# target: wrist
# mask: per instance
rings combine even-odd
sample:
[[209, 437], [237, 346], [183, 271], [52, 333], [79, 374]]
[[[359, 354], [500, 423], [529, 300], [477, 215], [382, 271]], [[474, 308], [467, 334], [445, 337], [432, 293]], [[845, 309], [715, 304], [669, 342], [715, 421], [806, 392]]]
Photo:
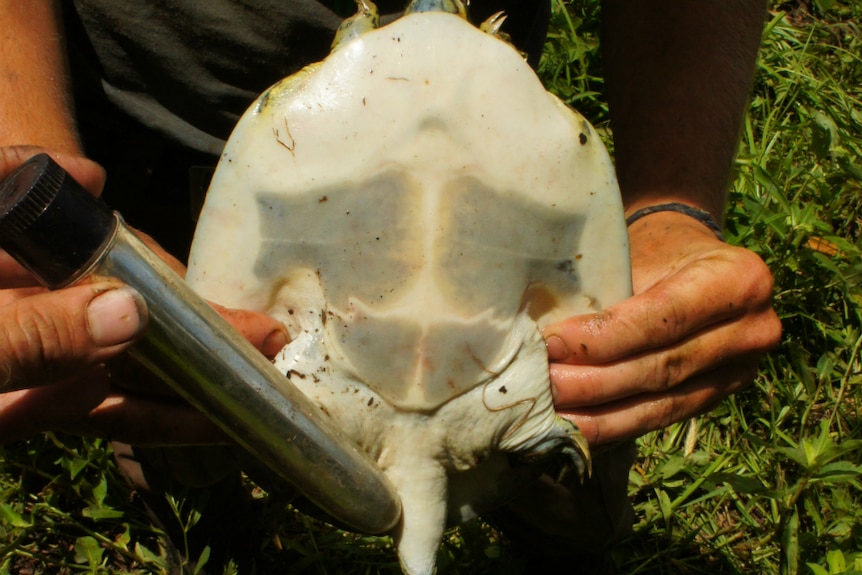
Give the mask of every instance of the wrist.
[[668, 256], [681, 250], [687, 253], [728, 247], [726, 243], [722, 242], [710, 228], [695, 219], [676, 212], [664, 211], [653, 213], [634, 222], [627, 228], [633, 265], [639, 260], [664, 261]]
[[653, 214], [662, 213], [670, 213], [682, 215], [701, 224], [707, 228], [721, 241], [725, 241], [721, 227], [717, 221], [710, 212], [687, 203], [679, 202], [667, 202], [650, 205], [648, 205], [627, 213], [626, 223], [629, 228], [638, 221]]

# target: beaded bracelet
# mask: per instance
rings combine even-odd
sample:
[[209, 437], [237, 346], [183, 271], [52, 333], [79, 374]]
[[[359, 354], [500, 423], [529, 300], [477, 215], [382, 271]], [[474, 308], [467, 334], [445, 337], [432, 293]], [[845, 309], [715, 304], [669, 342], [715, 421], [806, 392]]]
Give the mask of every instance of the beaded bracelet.
[[650, 206], [640, 209], [635, 212], [626, 219], [626, 225], [629, 226], [643, 217], [653, 213], [668, 211], [679, 213], [693, 218], [702, 223], [712, 230], [719, 240], [725, 241], [722, 231], [720, 227], [709, 212], [683, 203], [675, 202]]

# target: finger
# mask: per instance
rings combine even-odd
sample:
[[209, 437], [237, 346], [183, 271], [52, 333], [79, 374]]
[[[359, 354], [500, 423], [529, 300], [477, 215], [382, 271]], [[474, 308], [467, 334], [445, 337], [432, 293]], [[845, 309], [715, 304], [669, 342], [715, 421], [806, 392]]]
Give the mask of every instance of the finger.
[[0, 391], [36, 386], [61, 381], [71, 374], [101, 362], [125, 349], [142, 331], [146, 321], [146, 306], [139, 294], [130, 288], [111, 283], [100, 283], [74, 287], [24, 298], [0, 308], [0, 323], [4, 328], [0, 333]]
[[780, 335], [780, 321], [770, 307], [758, 314], [746, 317], [745, 322], [720, 324], [668, 347], [649, 353], [638, 354], [619, 361], [596, 365], [581, 365], [552, 363], [550, 368], [552, 390], [557, 408], [573, 408], [604, 404], [638, 393], [657, 393], [669, 390], [696, 375], [718, 369], [727, 362], [756, 368], [760, 356], [776, 344]]
[[267, 315], [255, 312], [227, 308], [215, 304], [211, 304], [229, 323], [267, 357], [272, 358], [286, 346], [290, 340], [286, 327], [280, 322]]
[[100, 195], [104, 186], [106, 177], [104, 169], [96, 163], [83, 157], [57, 152], [34, 146], [6, 146], [0, 148], [0, 179], [7, 177], [14, 169], [31, 157], [41, 153], [47, 153], [89, 192], [96, 196]]
[[[133, 393], [153, 398], [167, 398], [174, 401], [177, 399], [177, 393], [171, 386], [129, 354], [121, 354], [106, 361], [114, 386]], [[238, 327], [238, 331], [271, 358], [287, 344], [287, 336], [284, 326], [279, 322], [263, 314], [238, 310], [234, 310], [215, 306], [229, 321]]]
[[598, 313], [575, 317], [547, 327], [544, 331], [551, 359], [559, 362], [583, 364], [609, 363], [624, 357], [663, 348], [713, 325], [731, 321], [750, 313], [764, 313], [771, 306], [772, 276], [760, 258], [747, 250], [723, 246], [718, 255], [688, 263], [675, 271], [673, 276], [658, 283], [646, 291]]
[[109, 359], [103, 363], [110, 375], [112, 386], [123, 393], [129, 393], [148, 397], [154, 399], [160, 398], [172, 401], [177, 401], [179, 396], [173, 387], [159, 375], [150, 368], [128, 353], [123, 353]]
[[745, 388], [753, 381], [756, 371], [756, 366], [730, 366], [692, 378], [683, 385], [662, 393], [646, 394], [591, 408], [565, 409], [557, 413], [575, 423], [591, 446], [615, 442], [620, 440], [634, 438], [709, 411], [723, 399]]
[[0, 442], [7, 443], [23, 439], [40, 432], [56, 429], [80, 419], [101, 403], [110, 390], [109, 379], [104, 370], [96, 367], [72, 380], [60, 382], [50, 386], [16, 391], [0, 394]]
[[164, 249], [153, 237], [138, 229], [131, 228], [131, 230], [143, 243], [178, 275], [184, 279], [186, 272], [186, 266], [178, 259]]
[[86, 416], [64, 425], [64, 431], [85, 435], [109, 438], [138, 446], [196, 445], [221, 445], [234, 443], [221, 430], [204, 415], [189, 405], [178, 400], [161, 399], [127, 394], [112, 394], [90, 411]]
[[[290, 340], [286, 327], [280, 322], [264, 314], [245, 310], [230, 309], [210, 302], [211, 306], [223, 316], [229, 323], [266, 356], [270, 358], [274, 357]], [[163, 249], [153, 238], [138, 230], [133, 230], [136, 234], [149, 248], [172, 268], [181, 277], [185, 276], [186, 268], [181, 262]]]

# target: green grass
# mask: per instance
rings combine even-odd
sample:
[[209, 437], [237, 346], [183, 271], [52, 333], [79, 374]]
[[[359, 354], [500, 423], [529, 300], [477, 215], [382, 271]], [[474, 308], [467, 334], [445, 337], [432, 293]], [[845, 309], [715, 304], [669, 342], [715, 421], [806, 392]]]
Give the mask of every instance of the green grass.
[[629, 573], [846, 573], [862, 571], [862, 511], [860, 504], [862, 465], [862, 431], [859, 420], [862, 376], [859, 351], [862, 340], [862, 258], [860, 252], [862, 181], [862, 34], [856, 25], [862, 12], [860, 4], [815, 2], [813, 14], [800, 10], [796, 4], [776, 5], [764, 37], [753, 100], [744, 128], [730, 208], [729, 240], [761, 254], [776, 279], [775, 303], [785, 330], [781, 346], [765, 359], [755, 387], [729, 400], [699, 421], [697, 443], [687, 446], [685, 423], [642, 439], [644, 460], [632, 475], [639, 520], [623, 561]]
[[[862, 43], [862, 4], [857, 0], [775, 3], [763, 43], [753, 98], [743, 132], [729, 212], [729, 241], [760, 253], [776, 278], [775, 302], [785, 330], [781, 345], [764, 359], [756, 385], [726, 401], [708, 415], [641, 438], [641, 458], [631, 473], [631, 495], [636, 511], [635, 533], [616, 554], [625, 574], [831, 574], [862, 572], [862, 437], [860, 426], [862, 321]], [[120, 479], [104, 442], [50, 434], [5, 447], [0, 462], [0, 573], [165, 573], [174, 555], [162, 546], [139, 501]], [[285, 507], [280, 500], [250, 486], [258, 519], [254, 548], [258, 573], [398, 573], [397, 562], [389, 539], [364, 537], [340, 531]], [[598, 53], [598, 2], [556, 0], [553, 28], [541, 73], [547, 84], [609, 135]], [[500, 534], [480, 522], [452, 531], [441, 552], [440, 573], [526, 573], [523, 557]], [[176, 501], [177, 521], [189, 524], [200, 519], [189, 500]], [[215, 573], [238, 571], [231, 565]], [[183, 570], [194, 573], [191, 562]]]

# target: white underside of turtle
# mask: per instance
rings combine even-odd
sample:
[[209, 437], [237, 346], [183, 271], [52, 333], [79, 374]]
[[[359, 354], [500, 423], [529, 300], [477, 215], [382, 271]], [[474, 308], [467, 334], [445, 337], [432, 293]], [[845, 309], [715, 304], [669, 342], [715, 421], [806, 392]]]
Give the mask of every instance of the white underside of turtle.
[[193, 244], [187, 279], [204, 297], [227, 306], [266, 312], [283, 321], [294, 339], [277, 357], [276, 365], [382, 468], [402, 498], [403, 518], [394, 534], [404, 571], [413, 574], [432, 573], [445, 525], [469, 519], [500, 492], [496, 474], [506, 465], [502, 453], [530, 456], [548, 451], [565, 452], [576, 467], [589, 461], [582, 436], [555, 415], [549, 383], [547, 352], [539, 328], [570, 316], [595, 311], [630, 296], [627, 237], [613, 168], [598, 136], [586, 121], [547, 92], [523, 58], [507, 43], [465, 21], [458, 0], [414, 0], [406, 15], [383, 29], [363, 30], [370, 18], [358, 17], [331, 56], [267, 90], [240, 120], [227, 144], [208, 193]]

